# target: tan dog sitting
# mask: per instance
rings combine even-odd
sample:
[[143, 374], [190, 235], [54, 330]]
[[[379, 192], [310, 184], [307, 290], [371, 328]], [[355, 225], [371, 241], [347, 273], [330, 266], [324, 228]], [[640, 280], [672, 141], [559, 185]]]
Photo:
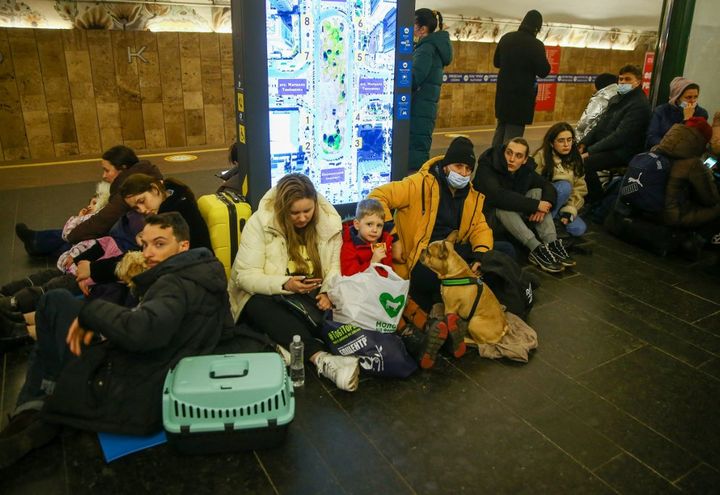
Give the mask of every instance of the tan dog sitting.
[[[464, 353], [464, 344], [457, 342], [463, 337], [461, 327], [457, 325], [457, 317], [467, 321], [467, 326], [473, 340], [480, 344], [486, 343], [491, 344], [499, 342], [507, 331], [507, 324], [503, 308], [490, 288], [482, 282], [465, 261], [454, 249], [454, 243], [457, 237], [457, 231], [453, 231], [445, 240], [433, 241], [421, 254], [419, 261], [439, 276], [441, 283], [441, 294], [445, 308], [445, 324], [447, 328], [447, 336], [451, 341], [456, 358]], [[440, 327], [439, 334], [443, 333], [444, 329]], [[434, 361], [432, 354], [430, 358]]]

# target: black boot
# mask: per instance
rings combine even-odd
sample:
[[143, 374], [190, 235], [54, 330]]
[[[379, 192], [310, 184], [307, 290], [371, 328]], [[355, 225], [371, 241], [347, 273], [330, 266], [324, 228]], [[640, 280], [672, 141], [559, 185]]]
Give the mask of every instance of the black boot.
[[400, 335], [401, 338], [409, 355], [417, 362], [419, 362], [426, 346], [426, 342], [427, 338], [425, 333], [409, 322]]
[[26, 324], [9, 319], [0, 313], [0, 354], [6, 353], [14, 350], [22, 346], [33, 342], [33, 340], [28, 333]]
[[41, 287], [29, 287], [20, 291], [14, 296], [16, 308], [16, 310], [22, 313], [29, 313], [35, 311], [40, 298], [44, 292]]
[[41, 254], [37, 252], [35, 245], [35, 231], [28, 228], [26, 224], [22, 223], [15, 224], [15, 231], [17, 236], [23, 243], [25, 249], [28, 254], [32, 256], [37, 256]]
[[12, 465], [31, 451], [47, 444], [55, 438], [61, 430], [59, 426], [45, 422], [40, 419], [40, 412], [36, 410], [25, 410], [12, 417], [8, 425], [0, 434], [0, 470]]

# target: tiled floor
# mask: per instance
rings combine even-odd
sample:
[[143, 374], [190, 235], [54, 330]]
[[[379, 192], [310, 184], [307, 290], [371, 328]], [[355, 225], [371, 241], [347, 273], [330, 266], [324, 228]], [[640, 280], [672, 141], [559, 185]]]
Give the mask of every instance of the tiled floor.
[[[164, 445], [105, 465], [94, 434], [67, 432], [48, 447], [34, 453], [0, 475], [0, 494], [69, 493], [273, 493], [332, 494], [581, 493], [720, 493], [720, 290], [720, 281], [703, 273], [716, 254], [706, 253], [700, 262], [690, 263], [677, 258], [661, 259], [614, 239], [596, 228], [590, 235], [594, 254], [578, 257], [578, 268], [561, 276], [543, 275], [530, 321], [539, 334], [540, 346], [527, 365], [482, 359], [472, 354], [458, 360], [442, 359], [436, 369], [399, 380], [364, 379], [357, 394], [338, 392], [326, 380], [310, 375], [297, 395], [297, 412], [286, 443], [279, 449], [229, 455], [182, 457]], [[55, 227], [82, 205], [92, 187], [85, 181], [72, 184], [0, 191], [0, 277], [3, 282], [45, 266], [45, 260], [29, 260], [15, 239], [12, 228], [17, 220], [38, 228]], [[24, 372], [27, 350], [2, 357], [0, 409], [4, 414], [11, 409]], [[176, 173], [200, 194], [210, 192], [217, 183], [209, 170], [221, 169], [224, 157], [218, 152], [214, 169], [211, 161], [191, 172]]]

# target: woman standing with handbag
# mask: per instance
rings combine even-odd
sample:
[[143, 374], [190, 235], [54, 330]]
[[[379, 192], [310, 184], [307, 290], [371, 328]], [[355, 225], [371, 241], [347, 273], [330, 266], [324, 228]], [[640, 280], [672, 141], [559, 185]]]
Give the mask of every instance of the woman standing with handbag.
[[332, 304], [327, 295], [327, 284], [336, 275], [340, 275], [340, 251], [342, 240], [341, 218], [331, 204], [317, 192], [309, 178], [301, 174], [289, 174], [281, 178], [276, 187], [269, 190], [261, 200], [257, 211], [250, 217], [244, 229], [237, 255], [232, 268], [229, 285], [231, 307], [235, 320], [242, 316], [256, 329], [270, 336], [276, 342], [287, 346], [295, 335], [300, 335], [309, 361], [317, 367], [318, 373], [331, 380], [342, 390], [353, 391], [357, 389], [359, 372], [358, 359], [354, 357], [332, 356], [319, 340], [323, 312], [331, 309]]

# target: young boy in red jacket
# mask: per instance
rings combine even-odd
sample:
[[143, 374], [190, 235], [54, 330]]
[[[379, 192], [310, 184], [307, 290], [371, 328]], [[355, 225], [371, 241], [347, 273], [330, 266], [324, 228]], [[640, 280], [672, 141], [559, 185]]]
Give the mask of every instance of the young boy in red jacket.
[[[366, 270], [371, 263], [381, 263], [392, 267], [392, 246], [393, 238], [390, 232], [391, 226], [384, 223], [384, 210], [382, 205], [377, 199], [366, 199], [359, 202], [356, 209], [356, 216], [351, 226], [345, 226], [343, 233], [343, 242], [341, 250], [341, 272], [344, 277]], [[385, 275], [384, 270], [380, 273]]]

